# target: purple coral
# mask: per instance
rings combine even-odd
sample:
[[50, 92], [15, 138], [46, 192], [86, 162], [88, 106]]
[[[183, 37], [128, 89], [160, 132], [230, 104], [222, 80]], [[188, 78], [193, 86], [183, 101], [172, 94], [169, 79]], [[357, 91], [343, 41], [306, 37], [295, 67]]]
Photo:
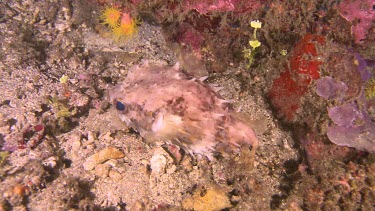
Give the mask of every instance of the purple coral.
[[353, 23], [351, 30], [355, 37], [355, 41], [358, 43], [365, 39], [369, 29], [371, 28], [372, 22], [375, 18], [375, 9], [374, 11], [375, 0], [345, 0], [339, 4], [340, 14], [343, 17], [349, 22]]
[[[367, 80], [371, 79], [372, 75], [370, 71], [366, 68], [368, 67], [371, 60], [366, 60], [361, 57], [358, 53], [354, 53], [355, 58], [358, 62], [358, 66], [357, 69], [360, 74], [363, 81], [367, 81]], [[368, 61], [370, 62], [367, 62]]]
[[328, 114], [329, 116], [336, 125], [346, 127], [352, 127], [357, 122], [361, 122], [359, 121], [363, 120], [363, 116], [361, 112], [359, 111], [358, 107], [355, 103], [351, 102], [340, 106], [336, 106], [328, 109]]
[[367, 110], [366, 99], [363, 94], [355, 101], [350, 102], [344, 104], [340, 106], [336, 106], [328, 109], [328, 113], [330, 117], [335, 124], [328, 127], [327, 135], [330, 141], [338, 145], [343, 146], [353, 147], [357, 149], [371, 152], [375, 152], [375, 124], [372, 119]]
[[346, 84], [340, 81], [337, 81], [331, 77], [327, 76], [322, 78], [317, 81], [317, 94], [325, 99], [339, 98], [338, 97], [343, 93], [348, 90], [348, 88]]
[[368, 114], [366, 110], [360, 111], [357, 106], [353, 103], [349, 103], [339, 107], [334, 107], [329, 109], [329, 115], [332, 119], [336, 125], [332, 125], [328, 128], [327, 135], [331, 142], [341, 146], [346, 146], [353, 147], [357, 149], [371, 152], [375, 152], [375, 123], [371, 121], [371, 118]]
[[[328, 128], [327, 135], [331, 142], [341, 146], [346, 146], [353, 147], [357, 149], [371, 152], [375, 152], [375, 122], [373, 122], [373, 118], [368, 111], [368, 102], [362, 91], [354, 98], [350, 98], [349, 102], [344, 102], [343, 99], [346, 99], [345, 92], [348, 88], [346, 84], [327, 76], [318, 80], [317, 85], [317, 94], [326, 99], [334, 100], [339, 105], [329, 108], [328, 109], [328, 114], [333, 123]], [[352, 52], [355, 57], [355, 59], [358, 63], [357, 68], [351, 71], [357, 71], [361, 75], [362, 83], [358, 86], [362, 86], [359, 90], [364, 90], [364, 84], [371, 78], [371, 74], [367, 67], [368, 67], [367, 60], [361, 58], [359, 54]]]
[[353, 147], [357, 149], [371, 152], [375, 152], [375, 123], [370, 123], [369, 125], [365, 125], [358, 127], [352, 127], [332, 126], [328, 128], [327, 135], [330, 141], [338, 145], [343, 146]]

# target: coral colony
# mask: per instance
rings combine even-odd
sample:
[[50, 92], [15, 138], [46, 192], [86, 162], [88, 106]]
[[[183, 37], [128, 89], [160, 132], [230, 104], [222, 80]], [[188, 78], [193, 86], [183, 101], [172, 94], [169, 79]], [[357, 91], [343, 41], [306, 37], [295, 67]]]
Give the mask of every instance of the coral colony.
[[[367, 62], [356, 53], [354, 53], [354, 63], [357, 64], [357, 69], [353, 70], [358, 72], [363, 83], [360, 86], [360, 90], [365, 90], [358, 93], [359, 94], [350, 100], [346, 100], [346, 92], [348, 89], [348, 85], [341, 81], [327, 76], [322, 78], [317, 81], [317, 94], [325, 99], [335, 102], [336, 106], [328, 107], [328, 114], [333, 122], [329, 127], [327, 133], [328, 138], [334, 143], [338, 145], [353, 147], [357, 149], [371, 152], [375, 152], [375, 124], [372, 120], [374, 117], [374, 113], [371, 113], [371, 102], [373, 95], [372, 91], [373, 81], [371, 73], [367, 69]], [[364, 85], [368, 84], [366, 89]]]
[[320, 77], [320, 73], [319, 73], [321, 62], [316, 58], [318, 57], [317, 46], [321, 46], [324, 45], [325, 41], [324, 37], [310, 34], [306, 34], [297, 44], [294, 49], [294, 51], [290, 59], [290, 68], [286, 68], [286, 70], [280, 74], [279, 78], [274, 79], [272, 86], [268, 94], [273, 105], [277, 109], [279, 114], [289, 120], [293, 120], [297, 111], [301, 106], [301, 98], [307, 94], [309, 84]]
[[[356, 60], [358, 64], [358, 70], [362, 76], [362, 81], [355, 82], [363, 91], [357, 96], [353, 96], [357, 88], [349, 82], [328, 74], [321, 75], [321, 66], [325, 61], [321, 59], [324, 55], [317, 49], [326, 48], [326, 36], [313, 34], [305, 34], [294, 47], [289, 57], [289, 64], [273, 82], [268, 92], [268, 96], [273, 107], [279, 115], [289, 122], [296, 121], [297, 114], [302, 111], [302, 98], [307, 97], [312, 84], [317, 83], [317, 92], [324, 100], [341, 102], [329, 108], [327, 113], [332, 121], [327, 133], [328, 137], [333, 143], [373, 151], [374, 141], [373, 135], [374, 127], [372, 121], [374, 114], [368, 112], [368, 108], [374, 105], [373, 100], [375, 93], [375, 79], [366, 76], [366, 61], [362, 59], [356, 54]], [[214, 13], [229, 12], [240, 16], [262, 7], [261, 1], [228, 0], [208, 1], [189, 0], [182, 1], [178, 8], [172, 4], [165, 5], [172, 15], [184, 11], [191, 11], [203, 15], [209, 15]], [[375, 11], [373, 7], [375, 0], [356, 1], [344, 0], [337, 4], [339, 15], [351, 23], [351, 32], [356, 43], [362, 43], [367, 36], [375, 17]], [[189, 47], [197, 58], [202, 58], [202, 51], [207, 41], [213, 34], [206, 32], [217, 28], [216, 22], [206, 22], [202, 19], [205, 24], [188, 24], [197, 20], [187, 18], [189, 23], [184, 22], [176, 26], [174, 41]], [[114, 7], [108, 7], [103, 12], [101, 18], [103, 24], [107, 25], [116, 40], [132, 37], [137, 32], [136, 23], [130, 14]], [[262, 22], [253, 19], [250, 23], [253, 34], [248, 41], [249, 47], [242, 50], [248, 70], [254, 63], [255, 54], [262, 44], [258, 39], [257, 32], [262, 26]], [[116, 108], [125, 110], [129, 107], [120, 101], [116, 102]], [[158, 13], [154, 15], [157, 21], [163, 22], [162, 13]], [[348, 131], [349, 136], [343, 137], [339, 136], [343, 130]], [[132, 0], [135, 7], [140, 1]], [[349, 95], [355, 100], [347, 102]], [[281, 54], [286, 56], [286, 49]], [[350, 143], [349, 139], [356, 140]]]
[[126, 40], [133, 37], [136, 34], [137, 30], [137, 21], [131, 17], [131, 15], [127, 13], [123, 12], [121, 12], [121, 10], [114, 7], [107, 7], [102, 13], [100, 17], [102, 23], [106, 25], [110, 30], [115, 40], [118, 41]]

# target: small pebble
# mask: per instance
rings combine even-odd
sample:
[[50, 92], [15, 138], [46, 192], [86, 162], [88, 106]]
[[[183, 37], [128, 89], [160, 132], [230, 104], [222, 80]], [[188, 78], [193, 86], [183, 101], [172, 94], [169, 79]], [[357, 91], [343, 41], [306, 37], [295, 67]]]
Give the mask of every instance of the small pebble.
[[52, 168], [52, 169], [56, 167], [57, 163], [57, 158], [53, 156], [48, 158], [43, 162], [43, 166], [47, 167]]
[[151, 168], [152, 172], [159, 173], [163, 173], [165, 170], [167, 162], [167, 160], [164, 155], [158, 154], [154, 154], [156, 155], [153, 155], [150, 161]]
[[112, 167], [116, 167], [118, 164], [119, 163], [118, 160], [114, 159], [111, 159], [109, 160], [105, 163]]
[[115, 169], [111, 169], [109, 172], [109, 176], [112, 180], [116, 181], [120, 181], [122, 179], [122, 175], [116, 170]]
[[176, 165], [172, 165], [172, 166], [168, 168], [166, 172], [167, 174], [171, 174], [175, 172], [177, 168]]
[[95, 168], [95, 174], [100, 177], [103, 178], [109, 177], [108, 176], [110, 170], [110, 166], [106, 164], [98, 164]]

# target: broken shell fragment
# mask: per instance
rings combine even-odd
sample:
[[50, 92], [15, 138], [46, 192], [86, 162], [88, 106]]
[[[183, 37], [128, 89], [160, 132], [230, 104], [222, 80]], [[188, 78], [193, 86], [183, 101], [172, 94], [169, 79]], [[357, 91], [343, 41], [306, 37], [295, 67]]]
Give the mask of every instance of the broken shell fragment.
[[159, 154], [154, 154], [156, 155], [153, 155], [150, 161], [151, 169], [154, 172], [159, 174], [164, 172], [167, 164], [167, 160], [163, 155]]
[[122, 158], [126, 155], [123, 152], [117, 149], [112, 147], [108, 147], [96, 153], [88, 158], [83, 165], [85, 170], [93, 170], [97, 165], [102, 163], [110, 159], [117, 159]]

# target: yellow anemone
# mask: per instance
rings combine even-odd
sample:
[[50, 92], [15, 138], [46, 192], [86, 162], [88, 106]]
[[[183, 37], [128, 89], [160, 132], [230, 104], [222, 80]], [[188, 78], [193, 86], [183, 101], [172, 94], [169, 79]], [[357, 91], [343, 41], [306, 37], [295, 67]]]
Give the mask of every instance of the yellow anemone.
[[119, 21], [121, 16], [121, 12], [119, 9], [112, 7], [107, 7], [102, 13], [99, 19], [103, 21], [103, 24], [107, 24], [110, 28], [114, 28], [119, 26]]
[[134, 36], [134, 35], [137, 31], [137, 21], [131, 18], [131, 16], [127, 13], [123, 13], [122, 16], [120, 23], [116, 27], [112, 28], [112, 32], [116, 41], [120, 41], [123, 38], [130, 38]]

